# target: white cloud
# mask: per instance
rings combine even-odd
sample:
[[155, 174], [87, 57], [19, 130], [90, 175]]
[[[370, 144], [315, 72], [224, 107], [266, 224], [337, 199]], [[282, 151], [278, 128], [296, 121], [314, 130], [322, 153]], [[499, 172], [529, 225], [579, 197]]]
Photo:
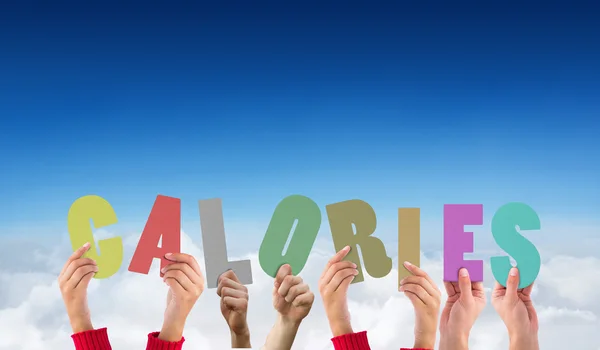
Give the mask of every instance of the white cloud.
[[[20, 256], [16, 253], [0, 256], [0, 350], [73, 349], [68, 323], [55, 279], [69, 251], [70, 245], [64, 242], [60, 246], [37, 247], [31, 256]], [[592, 257], [582, 258], [559, 256], [550, 258], [545, 262], [535, 289], [535, 301], [541, 324], [540, 338], [542, 349], [555, 350], [569, 348], [596, 349], [600, 343], [599, 320], [600, 308], [595, 298], [599, 295], [600, 281], [596, 273], [600, 267], [600, 260]], [[150, 275], [140, 275], [126, 271], [138, 237], [133, 235], [124, 238], [126, 253], [121, 271], [109, 279], [91, 281], [89, 296], [94, 325], [98, 327], [107, 326], [114, 350], [144, 348], [147, 333], [160, 329], [167, 288], [158, 276], [158, 260], [154, 263]], [[365, 276], [366, 282], [352, 285], [349, 302], [355, 331], [367, 329], [372, 349], [394, 349], [412, 345], [414, 316], [411, 304], [397, 289], [397, 262], [394, 258], [394, 268], [386, 278], [376, 279]], [[316, 289], [317, 281], [325, 263], [333, 252], [330, 241], [326, 250], [319, 240], [301, 274], [317, 295], [312, 312], [303, 323], [295, 343], [294, 349], [326, 350], [332, 349], [327, 321]], [[227, 327], [220, 313], [218, 298], [214, 289], [207, 289], [190, 315], [185, 333], [187, 349], [224, 349], [230, 347]], [[256, 253], [238, 257], [251, 259], [255, 284], [249, 285], [250, 297], [249, 319], [253, 345], [260, 348], [276, 317], [271, 302], [272, 279], [261, 270]], [[508, 349], [506, 329], [489, 302], [471, 334], [471, 350]], [[432, 256], [422, 256], [421, 265], [437, 282], [442, 280], [442, 262], [440, 253]], [[203, 268], [204, 264], [202, 250], [185, 233], [182, 240], [182, 251], [195, 255]], [[486, 263], [486, 287], [492, 287], [491, 271]]]

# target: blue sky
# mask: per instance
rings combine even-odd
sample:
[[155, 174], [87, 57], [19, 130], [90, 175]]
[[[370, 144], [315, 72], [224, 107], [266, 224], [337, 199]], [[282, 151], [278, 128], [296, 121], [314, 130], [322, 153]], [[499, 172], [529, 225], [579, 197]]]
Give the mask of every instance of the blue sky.
[[486, 222], [500, 205], [514, 200], [529, 203], [543, 220], [595, 222], [600, 210], [599, 170], [600, 30], [593, 5], [494, 7], [490, 5], [378, 4], [246, 4], [242, 3], [167, 5], [88, 4], [51, 5], [32, 2], [7, 5], [0, 15], [0, 165], [0, 234], [64, 234], [69, 205], [81, 195], [99, 194], [111, 202], [123, 226], [129, 222], [142, 228], [157, 193], [182, 198], [184, 227], [190, 221], [198, 231], [198, 199], [220, 197], [224, 199], [226, 220], [267, 220], [280, 199], [295, 192], [313, 198], [324, 209], [326, 204], [358, 197], [372, 204], [379, 216], [394, 221], [397, 206], [422, 207], [423, 217], [441, 219], [443, 203], [484, 203]]

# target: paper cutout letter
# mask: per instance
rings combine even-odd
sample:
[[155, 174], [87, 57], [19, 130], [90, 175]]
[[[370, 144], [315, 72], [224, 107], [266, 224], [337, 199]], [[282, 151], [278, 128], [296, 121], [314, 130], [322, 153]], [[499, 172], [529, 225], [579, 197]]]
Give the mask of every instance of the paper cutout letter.
[[224, 225], [224, 218], [222, 208], [222, 201], [219, 197], [214, 199], [202, 200], [199, 201], [199, 210], [206, 272], [207, 284], [207, 288], [217, 288], [218, 284], [218, 277], [223, 273], [230, 269], [234, 271], [241, 283], [247, 285], [253, 283], [251, 265], [251, 260], [229, 261], [226, 244], [226, 237]]
[[420, 266], [420, 208], [399, 208], [398, 211], [398, 287], [401, 280], [404, 278], [412, 275], [402, 264], [407, 261], [416, 266]]
[[[385, 277], [392, 270], [392, 259], [388, 257], [384, 245], [381, 240], [373, 236], [376, 226], [376, 216], [372, 207], [367, 203], [361, 200], [356, 199], [327, 205], [326, 208], [335, 249], [337, 252], [346, 246], [350, 246], [351, 250], [344, 259], [355, 263], [359, 272], [352, 283], [363, 282], [364, 278], [360, 261], [356, 245], [360, 246], [366, 270], [371, 277], [378, 278]], [[356, 229], [356, 234], [354, 233], [353, 224]]]
[[448, 204], [444, 206], [444, 281], [458, 281], [458, 271], [462, 268], [466, 268], [469, 272], [471, 281], [476, 282], [483, 281], [483, 260], [464, 260], [464, 253], [472, 253], [474, 249], [474, 245], [473, 232], [464, 232], [464, 225], [482, 225], [483, 221], [483, 204]]
[[[291, 195], [281, 200], [275, 209], [259, 250], [259, 261], [263, 271], [271, 277], [275, 277], [279, 268], [284, 264], [289, 264], [292, 269], [292, 274], [296, 275], [301, 272], [305, 265], [318, 234], [321, 223], [321, 213], [317, 204], [309, 198], [301, 195]], [[286, 250], [285, 246], [289, 239], [289, 244]], [[294, 223], [297, 224], [294, 230]]]
[[73, 251], [77, 250], [84, 244], [90, 242], [90, 249], [82, 256], [95, 260], [99, 269], [94, 278], [100, 279], [107, 278], [115, 274], [120, 268], [123, 258], [123, 246], [121, 237], [116, 237], [100, 240], [99, 239], [98, 244], [101, 255], [99, 255], [95, 245], [90, 219], [91, 219], [95, 228], [101, 228], [117, 223], [117, 216], [109, 202], [103, 198], [95, 195], [88, 195], [79, 198], [73, 202], [68, 212], [67, 225]]
[[[128, 269], [129, 271], [144, 274], [148, 274], [154, 257], [161, 259], [161, 269], [172, 263], [163, 256], [167, 253], [180, 253], [181, 231], [181, 203], [180, 199], [161, 195], [157, 195], [156, 199], [133, 256]], [[161, 247], [157, 246], [161, 240]], [[160, 273], [161, 278], [164, 275]]]
[[[530, 207], [523, 203], [508, 203], [499, 208], [493, 217], [491, 227], [493, 236], [496, 242], [502, 249], [516, 260], [520, 278], [519, 284], [519, 288], [524, 288], [532, 284], [537, 277], [541, 266], [541, 258], [539, 252], [533, 243], [528, 240], [517, 231], [516, 226], [521, 230], [540, 230], [541, 226], [540, 220], [536, 212]], [[491, 257], [491, 268], [495, 278], [501, 285], [506, 286], [507, 277], [512, 266], [508, 256]]]

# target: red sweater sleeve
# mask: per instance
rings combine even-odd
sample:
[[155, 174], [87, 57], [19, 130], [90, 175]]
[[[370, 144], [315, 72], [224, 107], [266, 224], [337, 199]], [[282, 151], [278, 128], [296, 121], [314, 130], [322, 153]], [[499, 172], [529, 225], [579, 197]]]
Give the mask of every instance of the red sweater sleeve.
[[[366, 331], [362, 331], [362, 332], [346, 334], [332, 338], [331, 340], [333, 343], [335, 350], [371, 350], [369, 345]], [[399, 350], [434, 350], [432, 349], [402, 348]]]
[[[108, 337], [107, 328], [100, 328], [102, 329], [93, 330], [77, 333], [72, 335], [76, 350], [112, 350]], [[185, 339], [183, 338], [177, 342], [169, 342], [158, 339], [159, 332], [154, 332], [149, 334], [148, 333], [148, 338], [146, 350], [181, 350]]]
[[76, 333], [71, 336], [74, 342], [75, 348], [77, 350], [112, 350], [108, 337], [107, 328], [101, 328], [101, 329], [85, 331], [84, 332]]

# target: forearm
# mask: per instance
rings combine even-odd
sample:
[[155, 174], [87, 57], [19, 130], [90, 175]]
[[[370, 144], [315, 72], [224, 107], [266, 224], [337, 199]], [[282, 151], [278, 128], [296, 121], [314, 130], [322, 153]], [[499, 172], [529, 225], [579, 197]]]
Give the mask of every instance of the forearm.
[[263, 350], [290, 350], [294, 341], [296, 335], [300, 324], [299, 322], [293, 322], [285, 319], [278, 315], [277, 321], [272, 329], [268, 335]]
[[181, 340], [183, 336], [183, 331], [185, 323], [185, 320], [181, 321], [173, 322], [164, 322], [161, 330], [157, 338], [164, 341], [171, 342], [177, 342]]
[[249, 330], [247, 329], [243, 332], [237, 333], [233, 331], [230, 331], [231, 337], [231, 344], [232, 348], [251, 348], [250, 335]]

